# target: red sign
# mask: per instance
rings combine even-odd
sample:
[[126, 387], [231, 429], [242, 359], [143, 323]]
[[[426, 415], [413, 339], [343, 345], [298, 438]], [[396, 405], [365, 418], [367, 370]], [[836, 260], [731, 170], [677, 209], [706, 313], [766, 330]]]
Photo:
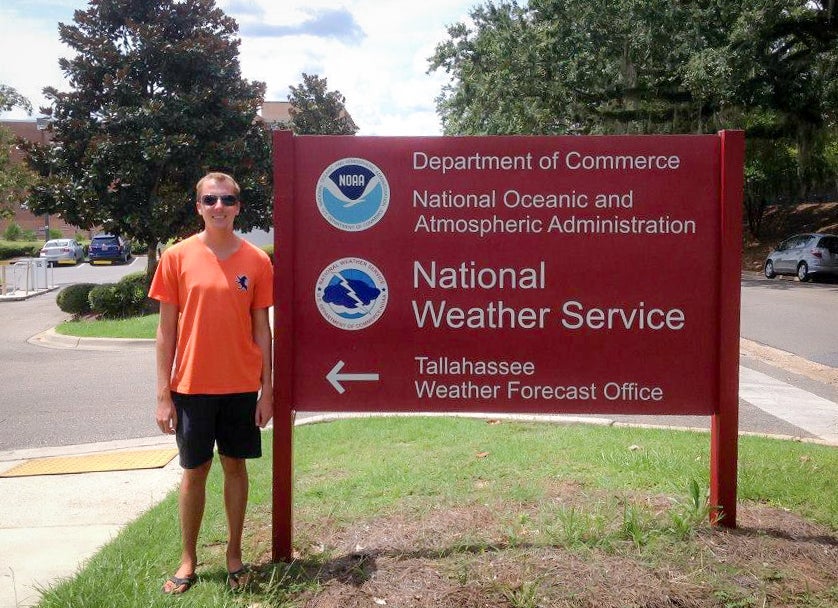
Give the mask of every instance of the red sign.
[[714, 136], [408, 138], [294, 137], [288, 132], [274, 133], [276, 287], [273, 555], [276, 561], [292, 558], [292, 410], [690, 414], [711, 414], [710, 499], [712, 522], [736, 527], [739, 301], [744, 133], [730, 131]]
[[721, 224], [721, 137], [715, 136], [380, 138], [350, 137], [287, 137], [277, 141], [276, 155], [283, 157], [287, 171], [277, 171], [276, 184], [294, 193], [292, 206], [277, 205], [278, 294], [290, 304], [278, 309], [277, 330], [293, 348], [292, 407], [297, 410], [364, 411], [452, 411], [566, 413], [713, 414], [719, 391]]

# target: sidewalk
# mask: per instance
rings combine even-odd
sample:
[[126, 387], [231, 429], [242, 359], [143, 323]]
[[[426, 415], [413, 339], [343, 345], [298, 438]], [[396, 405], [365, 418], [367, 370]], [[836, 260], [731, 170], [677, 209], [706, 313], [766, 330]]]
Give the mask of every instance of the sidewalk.
[[[40, 599], [38, 589], [48, 587], [58, 579], [72, 576], [83, 562], [92, 556], [127, 524], [164, 498], [177, 484], [180, 478], [180, 468], [176, 458], [163, 468], [113, 472], [0, 478], [0, 492], [3, 516], [0, 522], [0, 608], [12, 608], [35, 605]], [[162, 435], [158, 438], [138, 439], [73, 446], [0, 452], [0, 473], [30, 459], [167, 447], [174, 447], [174, 437]]]

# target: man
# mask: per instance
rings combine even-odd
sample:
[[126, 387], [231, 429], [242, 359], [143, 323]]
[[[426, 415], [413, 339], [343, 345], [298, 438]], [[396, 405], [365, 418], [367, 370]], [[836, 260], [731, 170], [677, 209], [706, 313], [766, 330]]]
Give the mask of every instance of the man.
[[179, 497], [182, 551], [180, 567], [164, 584], [163, 593], [182, 594], [196, 582], [197, 541], [204, 510], [206, 482], [217, 442], [224, 479], [224, 501], [228, 524], [226, 559], [229, 586], [235, 590], [247, 584], [249, 574], [242, 560], [242, 537], [249, 485], [245, 459], [261, 456], [261, 429], [272, 419], [272, 396], [271, 333], [267, 312], [272, 304], [273, 268], [267, 254], [234, 234], [234, 220], [241, 210], [240, 188], [230, 175], [210, 172], [196, 184], [196, 208], [204, 223], [204, 230], [163, 252], [148, 295], [161, 302], [157, 336], [157, 423], [162, 432], [176, 435], [183, 474]]

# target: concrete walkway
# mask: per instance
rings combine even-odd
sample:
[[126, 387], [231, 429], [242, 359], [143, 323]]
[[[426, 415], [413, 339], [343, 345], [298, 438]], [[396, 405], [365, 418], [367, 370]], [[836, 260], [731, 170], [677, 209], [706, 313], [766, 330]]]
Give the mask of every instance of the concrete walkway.
[[[2, 499], [2, 517], [0, 521], [0, 608], [14, 608], [36, 604], [40, 597], [38, 590], [47, 587], [58, 579], [69, 577], [127, 524], [163, 499], [177, 484], [180, 478], [180, 468], [176, 459], [160, 469], [45, 476], [0, 478], [0, 495]], [[174, 446], [174, 438], [162, 435], [158, 438], [120, 441], [66, 447], [0, 452], [0, 472], [4, 472], [25, 461], [35, 458], [65, 456]]]

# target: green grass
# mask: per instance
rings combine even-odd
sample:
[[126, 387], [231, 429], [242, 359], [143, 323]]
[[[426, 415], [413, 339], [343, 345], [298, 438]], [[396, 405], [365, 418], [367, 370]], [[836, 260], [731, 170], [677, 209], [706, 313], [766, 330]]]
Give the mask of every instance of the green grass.
[[153, 314], [140, 317], [133, 317], [124, 319], [102, 320], [73, 320], [62, 323], [56, 327], [55, 331], [60, 334], [79, 337], [151, 339], [155, 338], [159, 314]]
[[[672, 551], [695, 555], [701, 548], [688, 542], [700, 528], [706, 530], [709, 434], [578, 425], [507, 423], [490, 425], [481, 420], [427, 417], [354, 419], [296, 428], [294, 445], [296, 548], [305, 555], [303, 561], [260, 569], [265, 581], [259, 590], [234, 596], [224, 586], [224, 543], [226, 526], [221, 500], [220, 468], [216, 462], [210, 477], [207, 507], [200, 542], [199, 583], [180, 600], [161, 595], [160, 586], [176, 567], [180, 549], [175, 493], [127, 527], [70, 580], [46, 592], [42, 607], [153, 607], [179, 604], [199, 607], [250, 606], [294, 606], [302, 591], [316, 592], [319, 584], [310, 571], [335, 555], [310, 555], [313, 530], [363, 525], [365, 521], [398, 514], [417, 521], [438, 510], [489, 507], [506, 524], [505, 550], [525, 553], [541, 547], [558, 546], [580, 551], [641, 552], [644, 562], [668, 568]], [[740, 445], [740, 499], [788, 509], [838, 531], [838, 448], [743, 436]], [[271, 441], [265, 434], [265, 458], [250, 463], [251, 490], [244, 558], [257, 561], [270, 554]], [[473, 531], [456, 546], [435, 548], [458, 564], [451, 580], [468, 581], [479, 569], [480, 547], [490, 550], [497, 541]], [[510, 605], [534, 605], [534, 582], [502, 589]], [[720, 595], [739, 597], [734, 575], [719, 581], [711, 570], [706, 582]], [[636, 494], [670, 497], [667, 510], [651, 509]], [[556, 503], [557, 486], [572, 503]], [[356, 564], [362, 577], [365, 564]]]

